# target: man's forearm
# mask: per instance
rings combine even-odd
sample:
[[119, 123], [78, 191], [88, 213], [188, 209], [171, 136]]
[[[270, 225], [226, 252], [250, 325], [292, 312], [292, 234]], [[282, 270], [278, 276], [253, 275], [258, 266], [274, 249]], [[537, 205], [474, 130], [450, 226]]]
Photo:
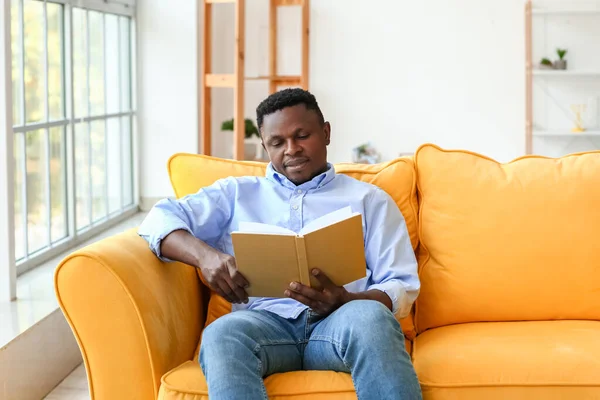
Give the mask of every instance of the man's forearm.
[[199, 268], [199, 262], [204, 259], [209, 252], [214, 251], [214, 249], [199, 239], [195, 237], [185, 230], [176, 230], [165, 237], [161, 242], [160, 250], [162, 255], [167, 258], [172, 260], [182, 262]]
[[367, 291], [355, 293], [349, 293], [349, 300], [373, 300], [378, 301], [385, 305], [391, 311], [393, 310], [392, 301], [388, 295], [384, 292], [380, 290], [375, 289]]

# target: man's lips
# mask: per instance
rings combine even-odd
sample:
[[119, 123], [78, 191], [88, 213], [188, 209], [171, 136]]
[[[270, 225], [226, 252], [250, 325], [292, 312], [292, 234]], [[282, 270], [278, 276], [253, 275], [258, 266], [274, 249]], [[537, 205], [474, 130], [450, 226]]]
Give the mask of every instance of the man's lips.
[[300, 159], [295, 159], [284, 163], [285, 168], [294, 169], [295, 169], [299, 168], [305, 165], [308, 161], [308, 159], [304, 158]]

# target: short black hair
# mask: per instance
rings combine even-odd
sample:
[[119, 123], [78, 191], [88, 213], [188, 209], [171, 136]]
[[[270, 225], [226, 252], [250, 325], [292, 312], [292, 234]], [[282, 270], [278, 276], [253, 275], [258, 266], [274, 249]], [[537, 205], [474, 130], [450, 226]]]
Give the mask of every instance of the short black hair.
[[292, 107], [300, 104], [304, 104], [307, 110], [312, 110], [317, 113], [321, 124], [324, 124], [324, 118], [314, 95], [307, 91], [300, 88], [288, 88], [274, 93], [269, 96], [259, 104], [256, 110], [257, 116], [257, 122], [259, 131], [262, 131], [263, 121], [265, 116], [276, 112], [288, 107]]

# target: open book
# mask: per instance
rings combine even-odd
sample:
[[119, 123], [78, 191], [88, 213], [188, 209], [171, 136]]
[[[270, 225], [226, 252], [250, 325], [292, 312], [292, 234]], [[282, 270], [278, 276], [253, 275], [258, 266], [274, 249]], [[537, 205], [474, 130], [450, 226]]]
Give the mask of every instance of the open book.
[[237, 267], [249, 282], [248, 295], [252, 297], [284, 297], [284, 292], [291, 282], [295, 281], [314, 288], [320, 288], [319, 282], [311, 273], [312, 268], [318, 268], [330, 278], [336, 285], [341, 286], [365, 277], [366, 273], [362, 219], [360, 213], [352, 213], [349, 206], [314, 220], [303, 228], [299, 234], [287, 229], [267, 224], [244, 222], [240, 223], [238, 231], [232, 232], [232, 238]]

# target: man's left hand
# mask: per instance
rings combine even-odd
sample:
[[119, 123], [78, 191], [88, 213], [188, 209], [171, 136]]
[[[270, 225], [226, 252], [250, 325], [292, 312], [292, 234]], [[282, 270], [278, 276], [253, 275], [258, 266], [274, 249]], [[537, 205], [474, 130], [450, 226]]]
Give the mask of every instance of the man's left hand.
[[301, 284], [297, 282], [292, 282], [288, 290], [285, 291], [285, 295], [302, 303], [309, 307], [315, 312], [320, 315], [327, 316], [338, 308], [351, 300], [351, 294], [343, 287], [337, 286], [323, 273], [317, 269], [313, 269], [311, 272], [320, 283], [323, 289], [319, 290]]

